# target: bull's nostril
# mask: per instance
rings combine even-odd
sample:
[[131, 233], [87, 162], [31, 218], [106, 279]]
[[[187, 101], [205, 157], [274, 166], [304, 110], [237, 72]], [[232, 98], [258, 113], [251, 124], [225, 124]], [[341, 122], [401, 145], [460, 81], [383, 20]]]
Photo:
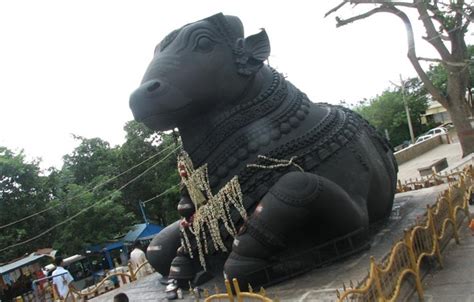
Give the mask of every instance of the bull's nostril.
[[150, 92], [152, 92], [156, 90], [160, 87], [160, 83], [159, 82], [155, 82], [153, 83], [147, 87], [147, 91]]

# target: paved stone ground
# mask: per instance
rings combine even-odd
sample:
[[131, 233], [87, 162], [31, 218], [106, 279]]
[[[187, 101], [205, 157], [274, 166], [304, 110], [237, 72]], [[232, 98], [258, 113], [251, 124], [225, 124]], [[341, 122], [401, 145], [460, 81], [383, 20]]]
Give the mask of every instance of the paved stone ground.
[[[385, 224], [377, 227], [370, 249], [329, 266], [317, 269], [303, 275], [266, 289], [268, 295], [281, 301], [336, 301], [335, 290], [342, 287], [344, 281], [347, 285], [351, 279], [355, 283], [366, 276], [369, 265], [369, 259], [372, 254], [379, 261], [388, 251], [394, 242], [401, 237], [405, 228], [414, 223], [417, 217], [423, 215], [426, 209], [426, 204], [433, 203], [439, 193], [446, 189], [446, 185], [397, 194], [391, 216]], [[465, 229], [462, 234], [461, 246], [450, 244], [444, 252], [445, 270], [434, 270], [424, 280], [425, 293], [428, 301], [474, 301], [474, 238]], [[155, 273], [135, 282], [100, 296], [92, 300], [97, 302], [112, 301], [114, 295], [120, 292], [126, 292], [131, 301], [166, 301], [164, 293], [164, 286], [158, 282], [159, 274]], [[399, 175], [415, 178], [419, 171], [415, 169], [440, 156], [447, 157], [449, 168], [471, 162], [473, 158], [461, 159], [459, 143], [440, 146], [418, 158], [401, 165]], [[205, 287], [210, 289], [214, 288], [214, 282], [221, 286], [222, 280], [208, 282]], [[194, 301], [193, 297], [186, 295], [184, 301]]]
[[[438, 301], [441, 302], [447, 301], [454, 302], [474, 302], [474, 237], [466, 226], [460, 229], [460, 243], [458, 246], [453, 239], [443, 252], [444, 268], [442, 269], [439, 268], [431, 270], [427, 276], [423, 279], [423, 284], [425, 301], [430, 302]], [[474, 214], [474, 206], [470, 206], [470, 213]], [[417, 301], [416, 295], [409, 301]]]
[[448, 164], [448, 169], [442, 170], [444, 171], [456, 167], [458, 163], [462, 162], [461, 153], [461, 148], [459, 143], [453, 143], [451, 144], [445, 144], [441, 145], [418, 157], [406, 162], [399, 166], [398, 179], [403, 182], [410, 179], [420, 178], [420, 175], [417, 169], [425, 166], [430, 164], [433, 160], [437, 160], [446, 157]]

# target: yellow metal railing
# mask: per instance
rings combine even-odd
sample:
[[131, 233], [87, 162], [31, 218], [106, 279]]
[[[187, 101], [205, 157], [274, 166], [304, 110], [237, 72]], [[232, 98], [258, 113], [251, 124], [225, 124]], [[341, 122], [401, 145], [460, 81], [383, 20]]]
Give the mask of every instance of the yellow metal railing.
[[414, 278], [415, 286], [419, 300], [423, 301], [423, 292], [420, 269], [424, 257], [434, 257], [442, 268], [443, 260], [441, 256], [441, 251], [453, 237], [459, 245], [459, 237], [458, 230], [465, 218], [470, 218], [468, 202], [471, 197], [474, 170], [471, 165], [461, 172], [454, 175], [459, 178], [455, 184], [450, 183], [449, 188], [442, 193], [432, 207], [428, 205], [425, 217], [414, 226], [409, 229], [405, 230], [403, 238], [393, 245], [390, 252], [381, 264], [377, 264], [375, 258], [371, 257], [368, 276], [356, 286], [351, 283], [348, 289], [344, 284], [342, 292], [336, 291], [338, 301], [394, 301], [399, 297], [403, 283], [409, 277]]
[[204, 302], [209, 302], [226, 300], [230, 302], [257, 301], [266, 302], [270, 302], [274, 301], [266, 296], [266, 292], [262, 287], [258, 293], [253, 292], [253, 288], [249, 288], [249, 292], [241, 292], [237, 279], [233, 278], [235, 279], [232, 280], [235, 292], [235, 296], [233, 295], [231, 287], [229, 280], [225, 280], [226, 293], [217, 293], [209, 296], [206, 292], [206, 296]]
[[442, 172], [435, 173], [433, 170], [431, 175], [413, 179], [411, 178], [408, 180], [404, 180], [404, 183], [400, 180], [397, 181], [397, 193], [404, 192], [426, 188], [438, 185], [445, 183], [451, 183], [456, 181], [463, 172], [457, 169], [451, 170], [448, 174], [448, 171]]
[[[76, 301], [77, 298], [81, 299], [86, 298], [86, 299], [91, 296], [97, 296], [100, 290], [104, 287], [106, 282], [111, 279], [115, 277], [120, 277], [123, 284], [130, 282], [137, 280], [136, 276], [138, 272], [148, 264], [147, 261], [143, 263], [134, 271], [130, 264], [128, 266], [129, 269], [128, 272], [119, 272], [108, 275], [97, 284], [94, 287], [94, 288], [88, 291], [78, 291], [77, 289], [70, 285], [68, 294], [64, 300], [67, 301]], [[128, 278], [128, 282], [127, 281]]]
[[[228, 280], [225, 281], [226, 293], [217, 293], [210, 296], [208, 290], [205, 290], [204, 295], [205, 302], [219, 301], [226, 300], [230, 302], [256, 301], [267, 302], [272, 302], [273, 300], [267, 297], [265, 291], [262, 287], [258, 293], [253, 292], [251, 287], [248, 292], [242, 292], [236, 279], [233, 279], [233, 284], [235, 291], [235, 296], [233, 295], [231, 286]], [[106, 281], [114, 277], [121, 277], [123, 285], [127, 283], [126, 278], [131, 282], [135, 281], [138, 271], [144, 267], [149, 262], [143, 262], [134, 272], [129, 264], [129, 273], [114, 273], [109, 275], [98, 283], [92, 290], [86, 292], [77, 290], [71, 286], [69, 292], [64, 301], [77, 301], [77, 299], [86, 299], [92, 296], [97, 296], [98, 292], [104, 285]], [[190, 295], [194, 294], [191, 288], [190, 290]], [[199, 297], [195, 298], [199, 301]]]

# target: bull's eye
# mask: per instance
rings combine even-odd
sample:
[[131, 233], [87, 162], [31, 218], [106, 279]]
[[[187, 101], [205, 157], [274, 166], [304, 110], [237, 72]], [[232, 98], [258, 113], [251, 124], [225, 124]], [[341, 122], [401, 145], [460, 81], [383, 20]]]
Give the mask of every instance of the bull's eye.
[[215, 43], [209, 38], [205, 36], [200, 36], [197, 41], [194, 49], [201, 52], [209, 52], [213, 50]]

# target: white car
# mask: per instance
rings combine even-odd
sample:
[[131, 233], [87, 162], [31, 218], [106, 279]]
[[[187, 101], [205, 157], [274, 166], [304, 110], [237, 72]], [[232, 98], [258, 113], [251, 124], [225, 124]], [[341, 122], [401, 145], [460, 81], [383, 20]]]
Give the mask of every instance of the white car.
[[415, 144], [419, 143], [428, 139], [434, 136], [432, 135], [423, 135], [419, 137], [418, 137], [416, 141], [415, 140]]
[[438, 127], [431, 129], [423, 135], [430, 135], [432, 136], [440, 134], [447, 134], [448, 132], [446, 128], [442, 127]]

